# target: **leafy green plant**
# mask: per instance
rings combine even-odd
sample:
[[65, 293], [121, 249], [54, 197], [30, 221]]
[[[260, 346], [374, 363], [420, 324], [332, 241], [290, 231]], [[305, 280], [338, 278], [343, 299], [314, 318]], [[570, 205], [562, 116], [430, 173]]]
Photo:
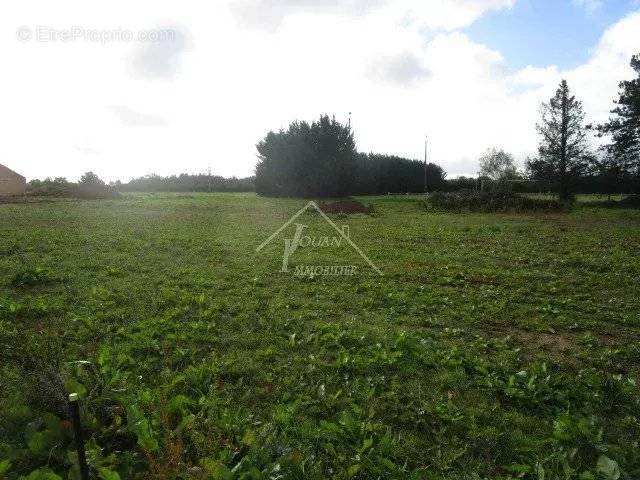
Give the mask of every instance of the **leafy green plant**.
[[[156, 195], [131, 195], [117, 202], [72, 202], [5, 206], [13, 215], [0, 215], [1, 244], [19, 245], [20, 257], [0, 254], [0, 268], [9, 278], [0, 288], [0, 474], [9, 480], [45, 475], [76, 480], [78, 473], [66, 402], [69, 391], [79, 393], [91, 478], [124, 479], [278, 478], [551, 479], [640, 478], [638, 364], [640, 303], [632, 287], [640, 272], [637, 243], [640, 214], [632, 209], [579, 208], [547, 215], [451, 214], [433, 209], [427, 216], [414, 196], [367, 198], [381, 215], [349, 217], [350, 237], [386, 273], [382, 278], [363, 269], [350, 278], [295, 279], [279, 272], [283, 256], [280, 242], [254, 257], [255, 247], [303, 205], [292, 199], [269, 200], [249, 195]], [[65, 282], [18, 287], [10, 284], [20, 265], [56, 267], [43, 274]], [[343, 261], [348, 254], [309, 251], [309, 264]], [[324, 228], [320, 215], [307, 215], [308, 228]]]
[[11, 285], [15, 287], [30, 287], [49, 284], [58, 280], [49, 269], [41, 266], [37, 266], [35, 267], [27, 267], [22, 269], [14, 275], [11, 281]]

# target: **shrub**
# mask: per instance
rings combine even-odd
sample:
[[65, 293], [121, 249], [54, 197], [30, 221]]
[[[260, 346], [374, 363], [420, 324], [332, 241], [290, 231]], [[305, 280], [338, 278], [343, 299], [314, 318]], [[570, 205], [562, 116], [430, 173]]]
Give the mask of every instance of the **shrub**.
[[32, 180], [27, 186], [27, 195], [42, 197], [40, 196], [67, 198], [73, 196], [73, 184], [69, 182], [64, 178], [60, 178], [52, 179], [48, 178], [43, 181], [39, 180]]
[[120, 193], [112, 187], [99, 180], [95, 175], [88, 172], [78, 184], [68, 181], [64, 178], [57, 178], [52, 180], [48, 178], [43, 181], [35, 180], [29, 183], [27, 187], [27, 195], [35, 197], [77, 198], [82, 199], [109, 199], [122, 197]]
[[436, 192], [430, 195], [425, 203], [428, 208], [450, 211], [495, 212], [549, 211], [557, 211], [562, 209], [566, 206], [555, 200], [536, 199], [523, 196], [508, 192], [483, 192], [468, 190], [462, 190], [457, 192]]

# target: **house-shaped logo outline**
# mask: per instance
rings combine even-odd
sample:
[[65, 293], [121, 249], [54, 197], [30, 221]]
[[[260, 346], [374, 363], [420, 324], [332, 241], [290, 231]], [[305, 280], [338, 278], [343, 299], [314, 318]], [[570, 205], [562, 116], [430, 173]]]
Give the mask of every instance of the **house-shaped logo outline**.
[[256, 252], [259, 253], [268, 245], [283, 231], [295, 221], [301, 215], [311, 208], [315, 209], [330, 226], [350, 245], [373, 270], [381, 276], [384, 276], [383, 272], [379, 269], [357, 245], [351, 240], [349, 236], [332, 221], [314, 201], [310, 201], [275, 232], [260, 245], [256, 248]]

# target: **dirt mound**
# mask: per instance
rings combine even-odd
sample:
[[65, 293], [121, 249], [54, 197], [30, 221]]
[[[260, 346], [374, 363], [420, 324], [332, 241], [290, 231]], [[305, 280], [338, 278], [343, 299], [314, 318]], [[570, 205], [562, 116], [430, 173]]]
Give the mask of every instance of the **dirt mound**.
[[370, 207], [365, 205], [360, 202], [353, 200], [344, 200], [340, 201], [332, 202], [328, 203], [322, 202], [320, 205], [321, 210], [325, 213], [344, 213], [346, 214], [363, 213], [367, 214], [370, 213]]

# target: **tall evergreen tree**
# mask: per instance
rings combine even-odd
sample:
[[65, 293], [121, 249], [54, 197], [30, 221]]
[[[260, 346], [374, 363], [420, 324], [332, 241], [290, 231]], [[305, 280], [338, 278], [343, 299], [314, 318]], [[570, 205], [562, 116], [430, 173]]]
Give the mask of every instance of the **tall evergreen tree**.
[[255, 183], [257, 193], [272, 196], [315, 197], [340, 197], [350, 194], [353, 186], [356, 164], [356, 152], [353, 134], [350, 128], [325, 115], [311, 124], [305, 122], [293, 122], [286, 131], [270, 132], [257, 146], [259, 161], [257, 166]]
[[640, 54], [632, 56], [631, 65], [638, 77], [629, 81], [622, 81], [619, 85], [620, 90], [618, 100], [614, 102], [617, 106], [611, 111], [612, 117], [608, 122], [597, 127], [600, 136], [611, 136], [612, 142], [604, 147], [606, 155], [601, 167], [609, 175], [614, 175], [619, 179], [628, 176], [640, 177]]
[[536, 126], [541, 139], [539, 147], [539, 158], [534, 162], [530, 162], [527, 166], [529, 170], [534, 172], [539, 171], [547, 175], [551, 174], [555, 179], [557, 183], [559, 199], [566, 202], [571, 198], [573, 181], [585, 171], [590, 159], [590, 155], [584, 123], [585, 116], [581, 103], [571, 93], [566, 80], [562, 80], [553, 98], [547, 103], [543, 103], [541, 107], [541, 122]]

